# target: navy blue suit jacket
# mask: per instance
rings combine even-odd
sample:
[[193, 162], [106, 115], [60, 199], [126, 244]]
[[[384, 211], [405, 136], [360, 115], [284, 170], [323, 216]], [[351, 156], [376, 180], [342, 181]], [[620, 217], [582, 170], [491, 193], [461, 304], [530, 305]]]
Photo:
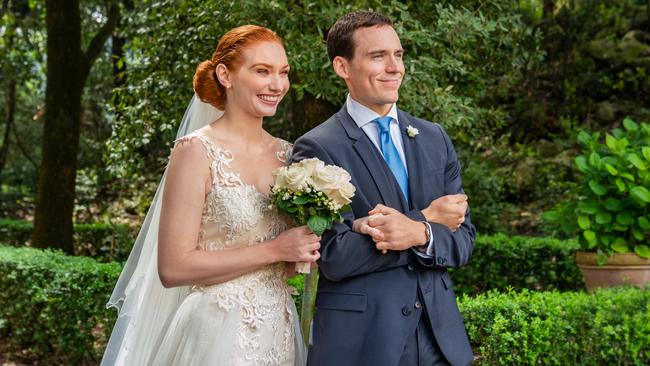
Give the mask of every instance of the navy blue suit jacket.
[[[346, 169], [351, 175], [356, 191], [351, 203], [352, 211], [345, 214], [343, 223], [337, 223], [323, 234], [321, 245], [320, 274], [311, 342], [308, 357], [308, 365], [378, 365], [394, 366], [398, 364], [408, 336], [414, 332], [419, 320], [413, 311], [419, 286], [434, 334], [444, 355], [452, 365], [468, 365], [473, 357], [446, 267], [462, 266], [470, 259], [476, 232], [471, 223], [468, 210], [465, 221], [457, 231], [452, 233], [446, 226], [431, 222], [435, 246], [432, 260], [425, 260], [415, 255], [412, 249], [401, 251], [390, 251], [384, 256], [376, 249], [371, 237], [351, 231], [353, 219], [366, 216], [379, 203], [399, 210], [414, 220], [425, 221], [422, 211], [431, 201], [444, 195], [462, 193], [460, 167], [454, 148], [448, 136], [439, 125], [417, 118], [398, 110], [398, 115], [408, 170], [410, 202], [406, 202], [395, 179], [377, 148], [352, 119], [344, 106], [338, 113], [298, 139], [294, 145], [294, 161], [314, 157]], [[418, 129], [420, 133], [412, 139], [406, 135], [406, 127], [410, 125]]]

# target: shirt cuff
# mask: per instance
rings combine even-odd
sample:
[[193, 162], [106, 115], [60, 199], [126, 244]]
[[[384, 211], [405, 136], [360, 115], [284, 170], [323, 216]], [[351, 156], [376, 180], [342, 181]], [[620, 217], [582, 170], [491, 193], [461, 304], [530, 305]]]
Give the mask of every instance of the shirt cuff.
[[430, 235], [428, 243], [417, 248], [418, 249], [414, 252], [420, 257], [425, 258], [432, 258], [433, 256], [434, 247], [433, 232], [430, 223], [426, 222], [427, 221], [422, 221], [423, 224], [427, 226], [427, 228], [429, 231]]

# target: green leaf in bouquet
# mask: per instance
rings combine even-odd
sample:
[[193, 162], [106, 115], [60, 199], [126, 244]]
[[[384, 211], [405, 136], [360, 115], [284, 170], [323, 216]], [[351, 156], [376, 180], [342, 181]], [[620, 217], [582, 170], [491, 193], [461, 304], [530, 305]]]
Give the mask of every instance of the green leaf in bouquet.
[[312, 216], [307, 220], [307, 224], [309, 227], [316, 235], [321, 236], [325, 230], [330, 228], [332, 224], [330, 220], [321, 216]]
[[650, 247], [649, 247], [646, 245], [640, 244], [642, 245], [637, 245], [634, 247], [634, 251], [639, 257], [650, 259]]
[[308, 208], [308, 212], [310, 216], [314, 216], [317, 215], [317, 211], [315, 207], [314, 208], [313, 206]]
[[298, 211], [298, 207], [293, 205], [287, 205], [286, 209], [286, 213], [287, 212], [291, 214], [296, 213]]
[[348, 212], [352, 210], [351, 205], [348, 204], [348, 205], [343, 206], [339, 211], [343, 213]]
[[297, 195], [299, 196], [295, 196], [292, 200], [292, 203], [296, 205], [302, 205], [309, 201], [309, 197], [304, 195]]

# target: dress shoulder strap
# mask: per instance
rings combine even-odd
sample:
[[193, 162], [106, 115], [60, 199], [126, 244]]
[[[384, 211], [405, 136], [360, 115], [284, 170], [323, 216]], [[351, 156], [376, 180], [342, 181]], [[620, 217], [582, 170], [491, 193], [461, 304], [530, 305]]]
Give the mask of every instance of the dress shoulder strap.
[[285, 140], [280, 138], [277, 139], [280, 141], [280, 149], [277, 153], [277, 158], [281, 161], [288, 165], [291, 163], [293, 150], [293, 144], [292, 144]]
[[231, 170], [230, 164], [233, 159], [233, 155], [231, 151], [223, 148], [217, 144], [208, 136], [200, 131], [197, 130], [176, 140], [175, 143], [189, 141], [195, 138], [201, 142], [205, 148], [210, 162], [210, 166], [212, 181], [213, 185], [224, 186], [229, 186], [240, 185], [241, 181], [239, 175]]

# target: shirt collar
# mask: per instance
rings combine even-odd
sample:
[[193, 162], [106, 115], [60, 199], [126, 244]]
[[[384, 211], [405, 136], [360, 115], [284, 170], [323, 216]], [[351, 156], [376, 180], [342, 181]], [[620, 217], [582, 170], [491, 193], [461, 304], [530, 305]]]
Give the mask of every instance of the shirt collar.
[[[371, 122], [377, 118], [382, 117], [374, 111], [363, 105], [355, 100], [348, 94], [346, 102], [346, 107], [348, 112], [357, 125], [361, 128], [365, 125]], [[398, 123], [396, 103], [394, 103], [386, 116], [391, 117], [397, 123]]]

